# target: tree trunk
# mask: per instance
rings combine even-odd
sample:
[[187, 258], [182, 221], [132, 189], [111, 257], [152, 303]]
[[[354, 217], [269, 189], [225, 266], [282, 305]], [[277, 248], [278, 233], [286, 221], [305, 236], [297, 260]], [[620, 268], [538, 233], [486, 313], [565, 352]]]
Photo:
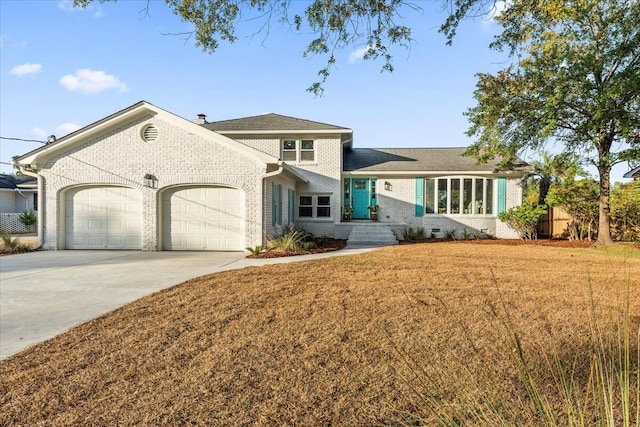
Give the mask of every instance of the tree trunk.
[[610, 229], [610, 219], [609, 215], [610, 207], [610, 176], [611, 166], [605, 161], [601, 159], [599, 163], [599, 180], [600, 186], [599, 209], [598, 237], [596, 243], [598, 246], [602, 245], [613, 244]]

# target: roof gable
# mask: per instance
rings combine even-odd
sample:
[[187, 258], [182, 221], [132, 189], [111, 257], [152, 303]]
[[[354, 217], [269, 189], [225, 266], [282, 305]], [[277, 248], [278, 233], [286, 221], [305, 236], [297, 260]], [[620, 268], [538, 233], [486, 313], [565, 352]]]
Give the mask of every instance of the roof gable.
[[293, 131], [304, 132], [309, 132], [318, 131], [322, 132], [351, 133], [350, 129], [339, 126], [297, 118], [272, 113], [260, 115], [228, 120], [209, 122], [202, 125], [204, 127], [211, 130], [222, 133], [238, 133], [251, 132], [249, 133], [264, 132], [269, 133], [283, 131], [289, 132]]
[[190, 132], [225, 145], [231, 149], [249, 156], [253, 156], [256, 160], [265, 164], [278, 163], [279, 159], [215, 132], [208, 130], [203, 127], [144, 101], [141, 101], [133, 105], [86, 126], [66, 136], [23, 155], [16, 159], [17, 164], [38, 167], [44, 163], [53, 156], [83, 143], [88, 139], [118, 127], [136, 118], [147, 116], [158, 116], [162, 119]]
[[[354, 149], [345, 151], [344, 162], [344, 172], [351, 172], [444, 172], [494, 172], [500, 160], [495, 160], [479, 165], [474, 158], [462, 156], [466, 148], [455, 148], [390, 148], [368, 149]], [[515, 170], [522, 170], [529, 165], [522, 161]]]

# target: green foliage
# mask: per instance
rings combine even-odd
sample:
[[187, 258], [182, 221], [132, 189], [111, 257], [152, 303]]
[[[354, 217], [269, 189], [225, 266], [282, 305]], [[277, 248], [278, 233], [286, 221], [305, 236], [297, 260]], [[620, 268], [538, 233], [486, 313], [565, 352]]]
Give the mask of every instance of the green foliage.
[[463, 241], [464, 240], [469, 240], [474, 236], [465, 228], [464, 227], [462, 234]]
[[546, 209], [540, 205], [528, 203], [522, 203], [521, 205], [514, 207], [499, 214], [498, 218], [519, 234], [522, 239], [529, 240], [533, 240], [537, 238], [537, 224], [540, 217], [546, 213]]
[[258, 256], [263, 249], [263, 245], [259, 245], [255, 247], [254, 248], [250, 247], [245, 248], [254, 256]]
[[307, 241], [302, 243], [302, 248], [305, 250], [310, 250], [315, 248], [316, 246], [315, 242], [311, 241]]
[[456, 230], [452, 229], [447, 229], [449, 230], [445, 230], [445, 238], [451, 240], [456, 240]]
[[[324, 94], [323, 86], [336, 64], [336, 52], [347, 49], [364, 48], [364, 60], [382, 60], [381, 71], [393, 72], [393, 47], [408, 49], [412, 40], [412, 30], [403, 23], [411, 14], [420, 15], [424, 12], [417, 2], [406, 0], [387, 0], [383, 1], [361, 0], [314, 0], [302, 3], [289, 0], [164, 0], [168, 7], [184, 21], [193, 24], [193, 31], [179, 34], [194, 38], [196, 45], [208, 53], [214, 53], [222, 42], [234, 43], [240, 38], [236, 34], [236, 25], [241, 24], [247, 36], [255, 36], [262, 33], [266, 39], [274, 26], [284, 26], [297, 35], [313, 37], [303, 53], [303, 57], [321, 56], [326, 58], [326, 63], [318, 72], [318, 79], [306, 90], [317, 96]], [[441, 29], [450, 43], [460, 21], [466, 16], [480, 16], [491, 12], [491, 2], [484, 0], [442, 0], [442, 4], [451, 13]], [[74, 0], [73, 6], [86, 8], [96, 0]], [[147, 2], [146, 13], [151, 16], [150, 8], [157, 2]], [[117, 0], [98, 0], [102, 2]]]
[[593, 234], [597, 232], [597, 228], [599, 212], [599, 188], [598, 183], [590, 179], [585, 179], [574, 181], [567, 181], [560, 185], [556, 185], [551, 188], [547, 197], [547, 201], [550, 206], [556, 206], [560, 207], [572, 217], [573, 221], [569, 225], [569, 238], [578, 240], [587, 239], [591, 239]]
[[3, 250], [9, 253], [22, 253], [31, 251], [31, 246], [20, 242], [19, 238], [12, 238], [11, 234], [6, 231], [2, 230], [0, 233], [0, 238], [3, 244]]
[[285, 228], [280, 235], [267, 237], [267, 250], [279, 250], [287, 252], [297, 252], [301, 250], [304, 242], [307, 240], [308, 234], [305, 230], [299, 227], [294, 228]]
[[563, 153], [555, 155], [549, 153], [545, 151], [540, 151], [539, 159], [529, 162], [533, 170], [525, 180], [525, 200], [531, 203], [535, 203], [542, 205], [546, 205], [546, 197], [552, 185], [563, 182], [567, 180], [574, 180], [577, 175], [585, 175], [585, 171], [580, 167], [578, 156], [570, 153]]
[[424, 227], [416, 227], [415, 229], [411, 227], [407, 227], [403, 229], [403, 238], [405, 242], [420, 241], [426, 238], [426, 234]]
[[632, 241], [640, 241], [640, 179], [626, 184], [616, 184], [612, 190], [611, 197], [611, 209], [610, 214], [612, 222], [612, 235], [615, 240]]
[[37, 220], [37, 216], [33, 210], [25, 210], [20, 214], [18, 215], [18, 219], [21, 223], [27, 227], [29, 227], [36, 224]]
[[640, 6], [625, 0], [587, 0], [578, 2], [551, 1], [537, 2], [510, 2], [502, 14], [496, 17], [504, 29], [491, 46], [496, 49], [509, 51], [513, 60], [511, 65], [495, 74], [479, 74], [475, 98], [478, 104], [467, 112], [471, 125], [468, 134], [479, 138], [466, 152], [481, 161], [502, 157], [500, 166], [507, 169], [515, 164], [518, 154], [527, 149], [539, 149], [552, 140], [568, 153], [575, 153], [598, 168], [603, 217], [599, 221], [606, 230], [601, 230], [598, 239], [603, 243], [610, 241], [608, 215], [609, 176], [612, 166], [620, 162], [640, 159], [640, 142], [637, 134], [640, 126]]

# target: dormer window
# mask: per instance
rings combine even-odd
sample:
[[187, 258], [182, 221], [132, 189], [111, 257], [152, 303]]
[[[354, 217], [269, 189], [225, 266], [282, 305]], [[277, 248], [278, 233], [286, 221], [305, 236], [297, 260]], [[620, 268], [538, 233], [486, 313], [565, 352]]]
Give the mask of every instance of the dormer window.
[[282, 141], [282, 158], [284, 161], [295, 162], [315, 162], [315, 141], [310, 139], [295, 140], [293, 139], [286, 139]]

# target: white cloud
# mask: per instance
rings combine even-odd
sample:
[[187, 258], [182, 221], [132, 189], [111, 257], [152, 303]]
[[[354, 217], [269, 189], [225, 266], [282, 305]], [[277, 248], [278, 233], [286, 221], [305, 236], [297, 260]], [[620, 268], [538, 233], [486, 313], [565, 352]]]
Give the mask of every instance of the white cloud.
[[365, 47], [358, 49], [350, 54], [348, 61], [348, 63], [352, 64], [358, 61], [359, 60], [363, 59], [367, 52], [371, 50], [372, 49], [370, 45], [365, 46]]
[[73, 123], [64, 123], [55, 128], [55, 133], [58, 138], [59, 138], [80, 129], [80, 126]]
[[62, 0], [58, 2], [58, 8], [66, 12], [74, 12], [79, 9], [77, 9], [73, 8], [73, 0]]
[[43, 138], [47, 136], [47, 132], [43, 129], [42, 128], [34, 127], [33, 129], [32, 127], [31, 133], [35, 136], [39, 138]]
[[92, 94], [99, 93], [105, 90], [116, 89], [122, 92], [127, 92], [128, 90], [127, 86], [116, 77], [112, 75], [108, 75], [103, 71], [97, 71], [89, 69], [81, 69], [76, 71], [76, 73], [63, 76], [59, 81], [62, 86], [71, 91], [79, 91], [86, 94]]
[[41, 64], [22, 64], [11, 69], [9, 73], [13, 75], [22, 76], [28, 74], [34, 74], [39, 72], [43, 69]]

